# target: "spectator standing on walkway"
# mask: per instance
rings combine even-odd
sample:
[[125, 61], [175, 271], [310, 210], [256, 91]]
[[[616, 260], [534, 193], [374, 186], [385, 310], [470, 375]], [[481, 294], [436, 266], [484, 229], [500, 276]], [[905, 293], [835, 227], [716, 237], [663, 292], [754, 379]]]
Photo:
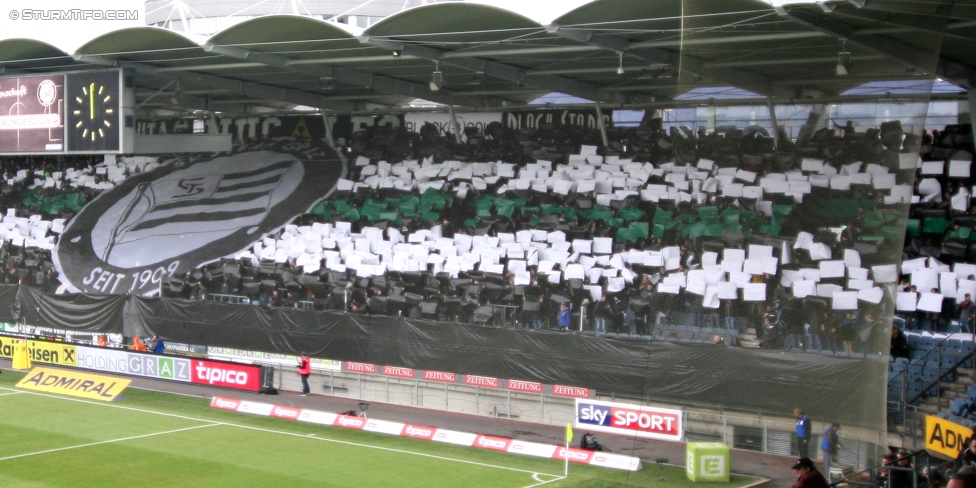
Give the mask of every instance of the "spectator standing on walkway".
[[963, 300], [957, 304], [957, 310], [959, 315], [959, 319], [962, 332], [970, 333], [974, 331], [973, 324], [973, 318], [976, 317], [976, 304], [974, 304], [971, 298], [971, 294], [966, 293]]
[[824, 431], [820, 447], [823, 453], [824, 465], [824, 474], [829, 480], [830, 476], [830, 469], [833, 459], [836, 455], [839, 447], [838, 431], [840, 427], [839, 423], [835, 421]]
[[571, 314], [568, 302], [562, 302], [560, 310], [558, 316], [558, 323], [560, 331], [569, 331], [571, 324]]
[[809, 458], [809, 444], [811, 437], [812, 431], [810, 418], [799, 408], [795, 408], [794, 413], [797, 420], [796, 425], [796, 435], [799, 454], [801, 458]]

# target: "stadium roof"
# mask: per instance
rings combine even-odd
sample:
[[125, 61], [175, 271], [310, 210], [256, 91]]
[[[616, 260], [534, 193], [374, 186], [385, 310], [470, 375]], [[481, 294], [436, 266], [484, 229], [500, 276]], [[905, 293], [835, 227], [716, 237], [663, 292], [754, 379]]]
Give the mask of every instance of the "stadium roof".
[[[136, 70], [137, 104], [145, 111], [187, 112], [197, 110], [239, 113], [306, 108], [343, 112], [404, 108], [416, 99], [480, 109], [522, 106], [546, 93], [557, 92], [604, 103], [609, 108], [648, 106], [671, 100], [696, 87], [733, 86], [781, 102], [830, 99], [866, 82], [897, 80], [932, 80], [939, 77], [969, 90], [976, 82], [976, 3], [972, 0], [853, 0], [773, 6], [760, 0], [687, 1], [679, 0], [594, 0], [543, 24], [510, 10], [468, 2], [438, 3], [412, 8], [390, 16], [364, 30], [307, 16], [265, 15], [232, 26], [206, 39], [155, 27], [134, 27], [108, 32], [68, 53], [42, 40], [10, 39], [0, 41], [0, 66], [5, 74], [121, 65]], [[435, 77], [442, 81], [434, 91], [431, 83]], [[839, 63], [849, 74], [839, 76]]]

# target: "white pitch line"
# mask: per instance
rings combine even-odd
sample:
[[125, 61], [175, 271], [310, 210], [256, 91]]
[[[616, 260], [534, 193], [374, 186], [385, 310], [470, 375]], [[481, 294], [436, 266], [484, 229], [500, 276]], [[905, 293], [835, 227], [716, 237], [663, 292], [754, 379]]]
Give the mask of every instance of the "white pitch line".
[[413, 455], [448, 461], [481, 466], [530, 474], [542, 474], [548, 476], [558, 476], [550, 474], [495, 465], [433, 455], [371, 445], [318, 437], [310, 437], [305, 434], [274, 430], [197, 418], [174, 414], [130, 407], [42, 393], [22, 390], [16, 390], [0, 386], [0, 390], [13, 391], [21, 393], [105, 407], [115, 408], [142, 413], [159, 415], [201, 422], [206, 422], [216, 425], [224, 425], [233, 427], [299, 437], [309, 439], [359, 447]]
[[541, 474], [547, 476], [556, 476], [554, 475], [550, 475], [542, 473], [538, 473], [532, 477], [535, 480], [539, 482], [522, 488], [532, 488], [540, 486], [551, 483], [556, 481], [560, 481], [565, 479], [568, 477], [562, 476], [558, 476], [547, 481], [542, 480], [536, 475]]
[[107, 440], [84, 444], [40, 451], [9, 456], [0, 458], [1, 461], [38, 455], [99, 445], [105, 444], [114, 443], [163, 435], [216, 426], [222, 424], [216, 423], [211, 423], [206, 425], [202, 425], [173, 430], [123, 438]]
[[24, 392], [18, 391], [13, 391], [15, 392], [2, 393], [0, 396], [5, 396], [12, 395], [21, 394]]

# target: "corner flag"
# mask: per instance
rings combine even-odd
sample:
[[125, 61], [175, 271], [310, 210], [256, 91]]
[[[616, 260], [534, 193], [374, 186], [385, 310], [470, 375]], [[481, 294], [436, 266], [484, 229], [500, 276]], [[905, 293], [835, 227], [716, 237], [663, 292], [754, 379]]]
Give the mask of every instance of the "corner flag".
[[572, 441], [573, 437], [573, 431], [570, 423], [567, 423], [566, 428], [566, 440], [567, 444]]

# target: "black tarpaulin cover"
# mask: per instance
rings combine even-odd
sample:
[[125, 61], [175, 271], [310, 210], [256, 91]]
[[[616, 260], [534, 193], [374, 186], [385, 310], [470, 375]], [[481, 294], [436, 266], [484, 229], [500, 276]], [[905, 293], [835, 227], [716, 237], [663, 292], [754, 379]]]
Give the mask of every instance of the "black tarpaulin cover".
[[41, 292], [40, 290], [25, 286], [9, 285], [15, 291], [19, 313], [25, 324], [69, 330], [109, 333], [121, 333], [123, 322], [122, 312], [127, 300], [127, 295], [69, 294], [58, 295]]
[[[146, 336], [157, 334], [169, 341], [286, 354], [305, 352], [314, 357], [592, 388], [601, 393], [653, 402], [680, 403], [719, 408], [787, 414], [800, 405], [812, 416], [871, 428], [884, 429], [886, 359], [845, 359], [813, 354], [744, 349], [725, 345], [683, 344], [521, 329], [499, 328], [381, 316], [370, 316], [132, 296], [88, 295], [51, 295], [21, 286], [16, 303], [30, 325]], [[10, 299], [9, 287], [0, 287], [0, 305]]]

